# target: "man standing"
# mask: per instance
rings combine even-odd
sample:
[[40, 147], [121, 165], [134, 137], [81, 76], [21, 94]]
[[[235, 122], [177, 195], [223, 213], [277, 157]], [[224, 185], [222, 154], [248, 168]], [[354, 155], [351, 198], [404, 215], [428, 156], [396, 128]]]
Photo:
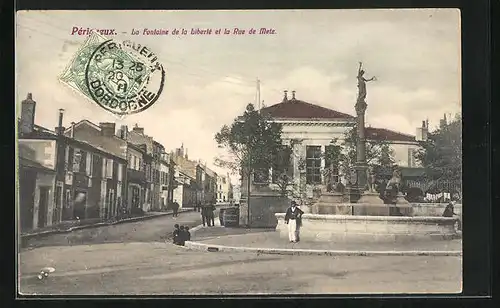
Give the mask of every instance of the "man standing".
[[201, 206], [200, 204], [201, 209], [202, 223], [204, 227], [205, 225], [205, 224], [209, 225], [209, 221], [207, 219], [207, 209], [206, 205]]
[[178, 202], [177, 204], [177, 200], [174, 200], [172, 207], [173, 213], [173, 217], [178, 217], [178, 211], [180, 206]]
[[300, 230], [302, 214], [304, 214], [304, 212], [298, 208], [296, 202], [292, 201], [290, 206], [287, 210], [285, 216], [285, 223], [288, 224], [289, 236], [289, 241], [292, 242], [299, 242], [299, 230]]
[[209, 214], [208, 218], [211, 222], [211, 226], [215, 226], [214, 218], [215, 214], [214, 212], [216, 209], [215, 205], [215, 201], [214, 201], [209, 205], [209, 209], [208, 214]]

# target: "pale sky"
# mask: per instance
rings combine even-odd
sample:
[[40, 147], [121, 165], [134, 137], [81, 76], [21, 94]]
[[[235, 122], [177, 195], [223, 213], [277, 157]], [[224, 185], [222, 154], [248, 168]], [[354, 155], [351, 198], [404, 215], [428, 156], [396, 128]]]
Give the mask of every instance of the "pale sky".
[[[428, 117], [432, 130], [444, 114], [454, 114], [461, 111], [460, 13], [457, 9], [393, 10], [292, 10], [270, 11], [150, 11], [39, 11], [19, 12], [17, 18], [16, 65], [17, 103], [21, 102], [30, 91], [37, 103], [35, 123], [52, 129], [57, 125], [59, 108], [65, 108], [64, 126], [87, 118], [95, 123], [111, 121], [132, 126], [136, 123], [145, 128], [145, 132], [171, 150], [183, 144], [188, 148], [190, 158], [203, 160], [217, 172], [226, 173], [212, 165], [218, 151], [214, 136], [223, 124], [230, 124], [234, 118], [242, 113], [247, 103], [255, 103], [257, 78], [261, 79], [261, 98], [266, 106], [281, 102], [284, 90], [297, 91], [295, 98], [353, 115], [357, 89], [356, 78], [358, 61], [363, 61], [367, 77], [376, 76], [378, 81], [368, 84], [367, 109], [366, 121], [368, 125], [390, 129], [414, 135], [416, 127]], [[154, 106], [141, 113], [129, 116], [121, 121], [58, 81], [58, 77], [69, 63], [81, 44], [85, 41], [85, 36], [71, 36], [72, 27], [115, 28], [120, 35], [109, 37], [119, 40], [130, 40], [146, 46], [158, 55], [167, 73], [166, 83], [163, 92]], [[236, 28], [245, 29], [266, 27], [276, 29], [276, 35], [142, 36], [143, 29], [161, 29], [186, 28], [198, 28]], [[132, 28], [140, 31], [142, 35], [131, 35]]]

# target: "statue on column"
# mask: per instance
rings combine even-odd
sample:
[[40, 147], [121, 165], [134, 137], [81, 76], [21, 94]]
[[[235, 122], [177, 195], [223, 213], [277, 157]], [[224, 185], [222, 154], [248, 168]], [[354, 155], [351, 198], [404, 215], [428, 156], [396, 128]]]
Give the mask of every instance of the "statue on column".
[[366, 79], [364, 76], [365, 71], [362, 68], [362, 62], [359, 62], [358, 75], [357, 74], [358, 84], [358, 96], [356, 106], [356, 110], [359, 112], [366, 110], [366, 105], [367, 105], [365, 100], [367, 95], [366, 87], [366, 83], [372, 81], [376, 81], [376, 77], [374, 75], [371, 79]]

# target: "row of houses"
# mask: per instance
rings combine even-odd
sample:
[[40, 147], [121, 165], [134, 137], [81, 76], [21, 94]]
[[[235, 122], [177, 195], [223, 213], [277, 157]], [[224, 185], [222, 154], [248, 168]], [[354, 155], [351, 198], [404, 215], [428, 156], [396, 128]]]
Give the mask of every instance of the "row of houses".
[[[94, 123], [85, 119], [64, 128], [64, 110], [59, 109], [59, 124], [52, 130], [35, 124], [36, 103], [30, 93], [21, 104], [21, 117], [18, 122], [19, 192], [19, 213], [21, 232], [56, 224], [66, 221], [90, 219], [104, 220], [113, 219], [123, 215], [138, 214], [149, 211], [164, 211], [175, 201], [182, 207], [191, 207], [199, 203], [216, 202], [218, 194], [225, 194], [227, 201], [230, 197], [232, 185], [225, 186], [222, 193], [217, 185], [219, 176], [200, 161], [190, 160], [183, 145], [174, 151], [167, 152], [164, 146], [145, 133], [144, 128], [137, 125], [131, 129], [126, 126], [116, 127], [115, 123]], [[228, 180], [229, 176], [221, 176]]]

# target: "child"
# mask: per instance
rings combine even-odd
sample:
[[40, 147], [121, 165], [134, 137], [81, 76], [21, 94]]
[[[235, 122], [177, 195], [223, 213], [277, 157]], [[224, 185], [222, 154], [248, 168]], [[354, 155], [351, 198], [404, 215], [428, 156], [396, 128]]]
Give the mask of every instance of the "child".
[[179, 225], [177, 224], [174, 225], [173, 238], [173, 244], [178, 245], [180, 245], [180, 232]]
[[185, 228], [186, 236], [186, 240], [189, 241], [191, 240], [191, 235], [189, 231], [189, 227], [187, 225]]
[[186, 240], [186, 235], [185, 226], [180, 226], [179, 237], [179, 245], [185, 246], [184, 245]]

